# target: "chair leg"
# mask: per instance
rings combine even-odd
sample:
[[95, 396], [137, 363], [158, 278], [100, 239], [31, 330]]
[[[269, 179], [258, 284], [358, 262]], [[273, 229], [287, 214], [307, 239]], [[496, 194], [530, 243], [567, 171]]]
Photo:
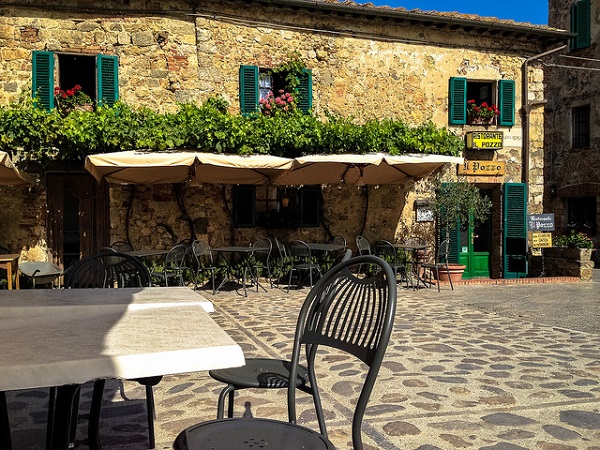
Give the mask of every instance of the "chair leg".
[[90, 450], [101, 450], [102, 448], [100, 441], [99, 428], [100, 415], [105, 384], [105, 379], [94, 381], [93, 391], [88, 424], [88, 443]]
[[218, 400], [217, 407], [217, 419], [224, 419], [224, 409], [225, 399], [227, 398], [229, 403], [228, 404], [228, 417], [232, 417], [233, 413], [233, 396], [235, 389], [233, 385], [229, 384], [221, 390]]

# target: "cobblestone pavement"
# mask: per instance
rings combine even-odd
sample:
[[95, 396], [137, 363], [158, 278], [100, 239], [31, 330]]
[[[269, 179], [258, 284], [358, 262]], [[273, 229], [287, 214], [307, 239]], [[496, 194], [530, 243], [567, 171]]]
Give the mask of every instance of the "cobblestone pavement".
[[[439, 295], [436, 289], [407, 290], [399, 287], [399, 305], [392, 339], [365, 417], [362, 433], [368, 449], [483, 449], [600, 450], [600, 282], [494, 286], [457, 286], [453, 292], [446, 286]], [[214, 319], [242, 346], [246, 356], [285, 357], [289, 354], [297, 311], [308, 289], [287, 293], [280, 289], [270, 289], [267, 294], [250, 291], [247, 299], [232, 291], [204, 295], [215, 303]], [[187, 426], [215, 417], [217, 394], [222, 386], [204, 373], [168, 376], [155, 388], [157, 417], [157, 449], [169, 449], [176, 435]], [[351, 448], [350, 419], [361, 370], [358, 362], [332, 351], [324, 351], [320, 363], [320, 379], [330, 438], [339, 449]], [[114, 391], [115, 383], [111, 382], [103, 413], [101, 434], [105, 450], [141, 450], [147, 448], [143, 389], [131, 381], [125, 384], [129, 401], [124, 400]], [[8, 393], [15, 450], [43, 448], [47, 395], [45, 390]], [[253, 415], [286, 419], [285, 392], [281, 390], [259, 391], [241, 391], [236, 399], [237, 415], [242, 415], [246, 401]], [[299, 423], [318, 430], [310, 398], [299, 392]], [[83, 412], [89, 407], [90, 388], [84, 390]], [[80, 420], [79, 438], [83, 439], [85, 420]]]

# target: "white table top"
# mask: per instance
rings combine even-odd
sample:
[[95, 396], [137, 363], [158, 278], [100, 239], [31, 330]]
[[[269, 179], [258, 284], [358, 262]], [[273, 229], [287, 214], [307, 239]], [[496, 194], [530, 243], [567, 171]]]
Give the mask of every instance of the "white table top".
[[3, 291], [0, 295], [0, 391], [83, 383], [99, 378], [121, 378], [128, 379], [241, 366], [245, 363], [241, 348], [206, 313], [212, 310], [212, 304], [202, 296], [185, 287], [161, 288], [87, 289], [58, 289]]

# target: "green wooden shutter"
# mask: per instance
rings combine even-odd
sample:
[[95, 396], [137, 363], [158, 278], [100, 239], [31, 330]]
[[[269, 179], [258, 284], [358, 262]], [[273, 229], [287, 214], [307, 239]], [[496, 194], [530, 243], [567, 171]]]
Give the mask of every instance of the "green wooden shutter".
[[32, 95], [37, 101], [39, 106], [49, 110], [54, 108], [54, 53], [45, 51], [34, 51], [32, 55]]
[[519, 278], [526, 277], [527, 273], [527, 195], [526, 184], [522, 183], [508, 183], [504, 185], [503, 194], [503, 274], [504, 278]]
[[590, 24], [591, 19], [590, 16], [590, 4], [589, 0], [581, 0], [571, 6], [571, 12], [570, 17], [571, 27], [570, 31], [576, 34], [575, 38], [571, 39], [570, 43], [570, 47], [572, 50], [577, 49], [586, 48], [590, 46], [591, 39]]
[[319, 185], [303, 186], [299, 191], [300, 201], [300, 226], [305, 227], [319, 227], [321, 222], [321, 189]]
[[449, 124], [459, 125], [462, 124], [466, 124], [467, 114], [466, 102], [467, 88], [467, 79], [459, 77], [451, 77], [449, 81], [449, 103], [448, 107], [449, 117]]
[[255, 227], [255, 186], [249, 185], [238, 185], [233, 187], [233, 226], [239, 228], [251, 228]]
[[[448, 262], [453, 263], [460, 263], [460, 223], [456, 223], [454, 226], [450, 225], [447, 230], [444, 211], [441, 211], [441, 216], [438, 225], [440, 236], [440, 242], [446, 239], [450, 240], [448, 256]], [[442, 183], [442, 190], [448, 185], [452, 183]]]
[[240, 67], [240, 75], [239, 73], [240, 81], [240, 108], [242, 114], [249, 114], [258, 111], [259, 91], [258, 79], [259, 77], [259, 70], [257, 66], [247, 66], [245, 65]]
[[299, 99], [298, 102], [298, 108], [307, 115], [312, 108], [312, 71], [309, 69], [303, 69], [300, 78], [300, 84], [298, 88]]
[[499, 101], [498, 101], [500, 113], [499, 118], [499, 126], [513, 126], [515, 122], [515, 84], [514, 80], [500, 80], [498, 84], [498, 93]]
[[97, 103], [100, 105], [113, 106], [119, 97], [118, 82], [118, 59], [116, 56], [99, 54], [96, 61], [97, 69]]

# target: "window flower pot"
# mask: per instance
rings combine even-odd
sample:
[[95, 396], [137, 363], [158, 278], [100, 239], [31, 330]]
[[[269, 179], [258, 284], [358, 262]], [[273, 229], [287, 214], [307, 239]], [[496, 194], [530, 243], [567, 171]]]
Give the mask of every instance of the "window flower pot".
[[467, 120], [467, 124], [472, 125], [481, 125], [485, 126], [494, 125], [495, 123], [495, 117], [488, 117], [468, 116]]

